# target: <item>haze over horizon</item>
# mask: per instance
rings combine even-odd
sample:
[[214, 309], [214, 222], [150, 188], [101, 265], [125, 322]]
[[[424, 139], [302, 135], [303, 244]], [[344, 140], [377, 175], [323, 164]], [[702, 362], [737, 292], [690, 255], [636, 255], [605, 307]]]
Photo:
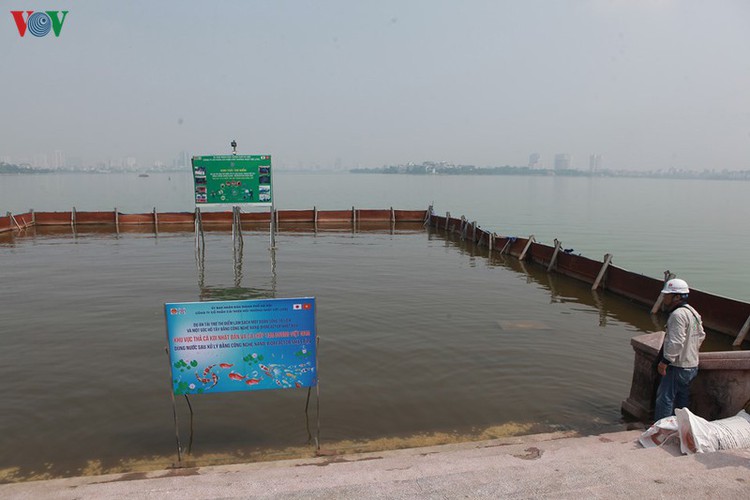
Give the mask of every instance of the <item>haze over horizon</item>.
[[[275, 165], [283, 167], [314, 166], [372, 167], [429, 160], [478, 165], [527, 165], [531, 153], [540, 153], [543, 166], [551, 169], [555, 153], [571, 154], [573, 168], [586, 169], [591, 154], [602, 155], [604, 169], [652, 170], [668, 168], [750, 170], [750, 36], [750, 3], [740, 0], [685, 0], [470, 1], [294, 2], [225, 1], [216, 3], [185, 1], [100, 3], [87, 0], [5, 2], [0, 15], [5, 119], [0, 122], [0, 158], [23, 158], [60, 151], [87, 164], [133, 156], [142, 165], [171, 161], [181, 150], [196, 154], [229, 154], [229, 141], [237, 140], [239, 152], [273, 154]], [[69, 10], [59, 36], [20, 36], [10, 10]]]

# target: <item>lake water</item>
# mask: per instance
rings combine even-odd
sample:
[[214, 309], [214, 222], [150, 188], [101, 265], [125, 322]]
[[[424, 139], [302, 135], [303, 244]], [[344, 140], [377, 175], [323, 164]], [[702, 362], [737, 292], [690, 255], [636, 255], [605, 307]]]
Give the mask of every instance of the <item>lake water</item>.
[[[662, 320], [622, 299], [507, 256], [492, 256], [452, 236], [417, 228], [394, 232], [279, 233], [276, 253], [269, 252], [267, 232], [246, 232], [241, 265], [233, 261], [229, 231], [207, 233], [204, 272], [196, 267], [192, 232], [112, 233], [110, 228], [32, 228], [16, 236], [0, 235], [0, 302], [3, 314], [0, 378], [6, 382], [0, 411], [0, 480], [163, 467], [176, 459], [162, 306], [163, 302], [313, 296], [318, 303], [321, 444], [325, 448], [347, 450], [416, 445], [553, 429], [572, 429], [587, 433], [621, 428], [620, 403], [629, 393], [633, 356], [630, 337], [660, 329]], [[713, 236], [721, 234], [693, 204], [677, 211], [674, 224], [654, 225], [670, 213], [648, 196], [625, 205], [626, 192], [653, 193], [661, 181], [613, 179], [457, 178], [278, 174], [277, 208], [425, 208], [430, 202], [502, 234], [535, 234], [543, 241], [558, 237], [587, 256], [612, 251], [618, 264], [635, 271], [662, 265], [690, 279], [681, 269], [731, 290], [733, 275], [742, 274], [737, 240], [723, 250], [705, 238], [695, 239], [706, 260], [723, 277], [702, 271], [688, 235], [681, 234], [688, 214]], [[317, 425], [313, 409], [305, 421], [305, 389], [212, 395], [190, 399], [196, 414], [193, 454], [202, 464], [310, 453], [309, 437]], [[190, 178], [172, 175], [142, 177], [121, 175], [3, 176], [1, 199], [13, 212], [21, 202], [38, 210], [99, 210], [112, 205], [125, 212], [192, 210], [183, 198]], [[686, 189], [715, 195], [726, 186], [725, 202], [745, 183], [688, 183]], [[177, 400], [183, 443], [187, 440], [187, 412], [184, 400]], [[705, 349], [728, 349], [730, 339], [711, 338]], [[602, 203], [597, 213], [587, 213], [586, 195]], [[669, 251], [669, 239], [683, 241], [684, 251]], [[730, 225], [714, 204], [715, 225]], [[744, 226], [736, 225], [735, 237], [749, 239]], [[623, 246], [633, 265], [617, 259]], [[604, 230], [608, 219], [617, 229]]]
[[[748, 183], [740, 181], [669, 180], [663, 179], [496, 176], [420, 176], [334, 173], [301, 174], [278, 171], [274, 178], [275, 207], [282, 209], [326, 209], [371, 208], [425, 209], [432, 203], [439, 214], [461, 215], [500, 235], [523, 236], [534, 234], [537, 240], [551, 245], [555, 237], [563, 242], [564, 247], [600, 261], [605, 253], [612, 253], [614, 265], [661, 279], [665, 270], [670, 270], [698, 289], [746, 301], [750, 300], [750, 270], [744, 261], [750, 241], [750, 205], [747, 201]], [[0, 211], [24, 212], [31, 208], [41, 211], [69, 210], [74, 206], [79, 210], [109, 210], [115, 207], [122, 212], [150, 212], [155, 206], [160, 211], [192, 211], [192, 177], [187, 173], [170, 173], [143, 178], [130, 174], [0, 175]]]

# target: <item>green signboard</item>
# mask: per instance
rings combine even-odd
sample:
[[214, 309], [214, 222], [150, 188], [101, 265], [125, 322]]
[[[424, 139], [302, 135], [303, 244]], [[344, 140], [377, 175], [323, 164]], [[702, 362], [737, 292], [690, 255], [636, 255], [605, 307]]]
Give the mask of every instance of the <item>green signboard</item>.
[[197, 206], [220, 205], [228, 205], [235, 206], [248, 204], [262, 206], [272, 206], [272, 180], [271, 155], [217, 155], [215, 156], [197, 156], [192, 158], [195, 195], [195, 202]]

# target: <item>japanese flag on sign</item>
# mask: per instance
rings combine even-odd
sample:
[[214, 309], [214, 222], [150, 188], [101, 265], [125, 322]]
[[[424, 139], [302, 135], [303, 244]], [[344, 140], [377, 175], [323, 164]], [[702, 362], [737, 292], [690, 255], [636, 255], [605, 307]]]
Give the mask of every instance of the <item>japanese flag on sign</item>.
[[302, 304], [293, 304], [293, 310], [302, 310], [303, 307]]

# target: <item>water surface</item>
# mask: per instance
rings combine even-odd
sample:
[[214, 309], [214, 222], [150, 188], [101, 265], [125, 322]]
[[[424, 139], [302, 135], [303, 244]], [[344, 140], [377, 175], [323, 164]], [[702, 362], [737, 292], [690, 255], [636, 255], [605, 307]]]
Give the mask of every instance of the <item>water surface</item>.
[[[643, 308], [607, 293], [592, 293], [589, 286], [508, 257], [492, 256], [451, 236], [420, 229], [414, 231], [279, 233], [276, 252], [269, 252], [267, 232], [247, 232], [241, 262], [234, 262], [229, 232], [207, 232], [203, 272], [196, 265], [192, 232], [112, 233], [109, 228], [38, 228], [0, 239], [0, 277], [6, 285], [0, 289], [3, 323], [0, 377], [6, 382], [0, 417], [0, 467], [5, 479], [122, 470], [150, 461], [164, 465], [175, 459], [175, 443], [163, 309], [163, 302], [307, 296], [317, 297], [318, 314], [320, 393], [320, 437], [322, 446], [342, 447], [342, 443], [422, 436], [425, 444], [434, 436], [486, 437], [489, 428], [523, 432], [567, 428], [589, 433], [621, 428], [620, 403], [629, 393], [633, 356], [630, 337], [662, 328]], [[311, 450], [310, 433], [316, 434], [315, 412], [305, 422], [306, 389], [214, 395], [190, 398], [196, 415], [193, 457], [221, 457], [230, 460], [292, 448]], [[187, 405], [177, 400], [183, 441], [187, 440]], [[728, 348], [729, 339], [714, 348]]]

